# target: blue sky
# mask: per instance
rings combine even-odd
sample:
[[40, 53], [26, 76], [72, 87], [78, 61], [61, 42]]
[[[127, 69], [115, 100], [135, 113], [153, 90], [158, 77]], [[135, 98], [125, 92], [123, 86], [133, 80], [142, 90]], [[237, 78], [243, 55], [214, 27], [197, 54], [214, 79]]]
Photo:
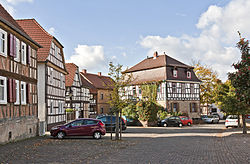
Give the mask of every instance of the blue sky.
[[200, 60], [203, 64], [207, 64], [217, 71], [221, 79], [225, 80], [227, 71], [232, 71], [231, 64], [239, 59], [239, 53], [235, 47], [238, 37], [237, 30], [241, 31], [244, 37], [250, 37], [250, 25], [247, 17], [250, 11], [250, 0], [244, 0], [162, 0], [70, 0], [0, 0], [1, 4], [17, 19], [34, 18], [48, 31], [54, 35], [64, 46], [64, 53], [67, 61], [76, 63], [82, 69], [87, 68], [88, 71], [95, 73], [100, 71], [104, 73], [108, 73], [108, 62], [120, 63], [126, 67], [132, 66], [139, 62], [148, 56], [152, 56], [153, 52], [157, 50], [161, 54], [165, 53], [185, 63], [190, 64], [192, 60]]

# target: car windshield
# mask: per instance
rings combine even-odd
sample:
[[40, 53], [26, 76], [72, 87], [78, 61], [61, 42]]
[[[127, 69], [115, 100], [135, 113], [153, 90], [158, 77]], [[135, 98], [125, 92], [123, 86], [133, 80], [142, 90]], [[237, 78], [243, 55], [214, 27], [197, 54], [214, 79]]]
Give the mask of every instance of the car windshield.
[[226, 118], [229, 119], [238, 119], [238, 116], [236, 115], [230, 115]]

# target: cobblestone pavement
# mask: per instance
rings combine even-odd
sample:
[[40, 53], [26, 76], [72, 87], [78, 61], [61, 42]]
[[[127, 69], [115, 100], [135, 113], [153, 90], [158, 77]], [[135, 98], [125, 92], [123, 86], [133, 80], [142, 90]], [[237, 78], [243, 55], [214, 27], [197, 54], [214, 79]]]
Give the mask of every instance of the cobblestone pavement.
[[107, 163], [137, 163], [141, 164], [158, 163], [228, 163], [250, 163], [250, 135], [234, 134], [240, 132], [240, 129], [225, 129], [223, 124], [206, 124], [202, 125], [197, 125], [190, 127], [185, 127], [181, 128], [175, 127], [155, 127], [151, 128], [133, 127], [128, 128], [123, 135], [123, 141], [111, 141], [108, 134], [100, 140], [95, 140], [88, 137], [76, 137], [62, 140], [52, 139], [48, 136], [44, 137], [38, 137], [0, 146], [0, 163], [15, 163], [19, 164], [26, 163]]

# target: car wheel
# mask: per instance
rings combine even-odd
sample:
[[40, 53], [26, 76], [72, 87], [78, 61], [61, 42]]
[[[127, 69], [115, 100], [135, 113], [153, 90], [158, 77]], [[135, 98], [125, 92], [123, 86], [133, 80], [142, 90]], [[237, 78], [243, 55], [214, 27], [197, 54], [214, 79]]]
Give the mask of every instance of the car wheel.
[[189, 122], [186, 124], [189, 126], [191, 126], [191, 123]]
[[180, 122], [178, 126], [181, 127], [184, 125], [181, 123]]
[[65, 133], [61, 131], [57, 133], [57, 138], [59, 139], [63, 139], [65, 137]]
[[228, 126], [225, 127], [228, 128]]
[[164, 123], [163, 126], [166, 127], [169, 125], [166, 123]]
[[96, 132], [93, 134], [93, 138], [96, 139], [100, 139], [101, 137], [101, 133], [100, 132]]
[[215, 122], [212, 120], [211, 123], [212, 124]]

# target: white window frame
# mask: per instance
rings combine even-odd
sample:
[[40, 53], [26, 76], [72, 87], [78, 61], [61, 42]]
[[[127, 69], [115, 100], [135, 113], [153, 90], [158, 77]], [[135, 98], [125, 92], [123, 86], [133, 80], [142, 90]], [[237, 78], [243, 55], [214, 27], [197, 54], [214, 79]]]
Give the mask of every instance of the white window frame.
[[61, 72], [60, 77], [60, 85], [62, 89], [63, 87], [63, 74]]
[[[6, 57], [7, 55], [7, 32], [0, 28], [0, 55], [1, 55]], [[4, 42], [4, 46], [3, 44], [4, 48], [4, 51], [2, 51], [2, 42]], [[2, 34], [5, 36], [3, 40], [2, 35]]]
[[173, 70], [173, 77], [177, 78], [178, 76], [178, 71], [177, 70]]
[[52, 85], [53, 83], [53, 68], [49, 68], [49, 84]]
[[191, 72], [189, 71], [187, 71], [187, 78], [190, 79], [191, 79]]
[[27, 49], [26, 48], [26, 44], [23, 42], [21, 42], [21, 63], [25, 65], [26, 65], [26, 53]]
[[19, 85], [19, 81], [17, 80], [15, 80], [16, 84], [16, 89], [15, 87], [16, 91], [16, 100], [15, 105], [20, 104], [20, 100], [19, 89], [20, 89]]
[[[21, 103], [22, 105], [26, 105], [26, 82], [21, 81], [21, 90], [20, 88], [21, 94]], [[22, 92], [23, 90], [23, 94], [22, 96]], [[23, 89], [22, 87], [23, 84]]]
[[20, 41], [17, 37], [16, 40], [16, 57], [14, 59], [15, 61], [20, 62]]
[[0, 104], [7, 104], [7, 78], [2, 76], [0, 76], [0, 80], [3, 80], [4, 82], [4, 83], [2, 86], [0, 83], [0, 86], [4, 88], [4, 95], [3, 100], [0, 100]]

